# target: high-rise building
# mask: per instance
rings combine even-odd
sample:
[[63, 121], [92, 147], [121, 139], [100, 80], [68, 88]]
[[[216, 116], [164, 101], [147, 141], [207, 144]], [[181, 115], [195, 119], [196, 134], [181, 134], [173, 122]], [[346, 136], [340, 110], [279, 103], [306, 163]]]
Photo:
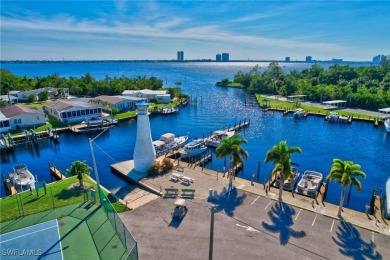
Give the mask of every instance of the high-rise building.
[[376, 55], [378, 56], [374, 56], [373, 59], [373, 63], [375, 64], [379, 64], [383, 56], [384, 58], [384, 55], [383, 55]]
[[285, 62], [290, 62], [290, 57], [285, 57]]
[[312, 56], [306, 56], [306, 62], [312, 62]]
[[217, 62], [221, 62], [222, 59], [221, 56], [222, 58], [221, 54], [217, 54], [216, 56], [216, 60]]
[[184, 61], [184, 52], [182, 51], [178, 51], [177, 54], [177, 61]]
[[222, 53], [222, 61], [224, 62], [228, 62], [229, 60], [229, 53]]
[[151, 132], [148, 111], [149, 104], [145, 102], [141, 102], [136, 104], [137, 110], [137, 127], [136, 140], [135, 147], [133, 155], [134, 163], [134, 169], [138, 172], [143, 172], [141, 173], [147, 172], [148, 169], [153, 163], [156, 158], [156, 152], [152, 142]]

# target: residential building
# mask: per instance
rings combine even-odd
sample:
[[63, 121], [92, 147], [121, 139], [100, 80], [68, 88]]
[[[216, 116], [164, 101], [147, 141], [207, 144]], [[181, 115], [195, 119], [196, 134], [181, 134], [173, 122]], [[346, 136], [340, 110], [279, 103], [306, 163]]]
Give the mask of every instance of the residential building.
[[18, 103], [18, 101], [17, 97], [10, 95], [0, 95], [0, 100], [2, 100], [8, 104], [11, 105]]
[[157, 90], [142, 89], [144, 90], [125, 90], [122, 94], [122, 96], [126, 96], [137, 97], [147, 101], [148, 102], [166, 103], [170, 103], [171, 101], [171, 97], [168, 91], [162, 90], [155, 91]]
[[184, 61], [184, 52], [182, 51], [178, 51], [177, 54], [177, 61]]
[[102, 103], [103, 109], [111, 109], [115, 108], [119, 111], [123, 112], [126, 111], [135, 110], [137, 102], [141, 101], [142, 99], [143, 98], [135, 97], [115, 96], [110, 96], [102, 95], [94, 98], [94, 100], [101, 101]]
[[222, 61], [222, 57], [221, 54], [217, 54], [216, 56], [216, 60], [217, 62], [221, 62]]
[[229, 60], [229, 53], [222, 53], [222, 62], [228, 62]]
[[28, 106], [24, 106], [17, 104], [6, 106], [7, 107], [0, 108], [0, 132], [6, 132], [12, 130], [31, 127], [38, 126], [46, 124], [46, 118], [45, 114], [43, 110], [38, 108]]
[[308, 62], [312, 62], [312, 56], [306, 56], [306, 60], [304, 61]]
[[[47, 91], [48, 91], [49, 95], [49, 99], [64, 98], [68, 97], [69, 95], [69, 89], [67, 88], [58, 88], [44, 87], [46, 88], [41, 88], [32, 90], [20, 91], [14, 90], [16, 91], [10, 91], [9, 94], [13, 96], [17, 97], [18, 101], [27, 101], [29, 96], [32, 94], [36, 96], [38, 100], [39, 99], [42, 92]], [[62, 92], [62, 93], [59, 92], [63, 91]]]
[[64, 123], [71, 122], [77, 122], [89, 119], [97, 118], [101, 116], [102, 112], [102, 106], [103, 105], [88, 101], [92, 99], [82, 98], [72, 99], [63, 100], [65, 99], [60, 99], [53, 101], [48, 102], [45, 106], [44, 109], [49, 115], [60, 121]]

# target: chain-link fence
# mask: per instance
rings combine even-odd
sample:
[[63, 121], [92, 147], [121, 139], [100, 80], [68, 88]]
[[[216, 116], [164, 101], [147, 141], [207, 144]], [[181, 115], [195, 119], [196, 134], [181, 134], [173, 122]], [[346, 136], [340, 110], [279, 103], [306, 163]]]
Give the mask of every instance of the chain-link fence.
[[99, 188], [99, 194], [102, 208], [103, 208], [111, 224], [115, 230], [121, 241], [123, 245], [126, 249], [129, 255], [124, 259], [131, 259], [135, 260], [138, 259], [138, 254], [137, 243], [133, 237], [127, 229], [115, 210], [113, 206], [103, 192], [101, 188]]

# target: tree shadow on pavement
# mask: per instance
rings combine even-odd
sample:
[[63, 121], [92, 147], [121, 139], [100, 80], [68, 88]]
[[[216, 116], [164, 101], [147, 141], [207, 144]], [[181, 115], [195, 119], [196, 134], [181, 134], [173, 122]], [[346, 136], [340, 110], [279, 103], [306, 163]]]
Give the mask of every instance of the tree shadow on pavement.
[[362, 239], [359, 231], [353, 226], [344, 221], [338, 226], [338, 231], [336, 231], [337, 237], [338, 238], [332, 237], [333, 241], [340, 247], [339, 252], [345, 256], [355, 259], [382, 259], [382, 255], [377, 251], [375, 250], [376, 246], [373, 241], [366, 242]]
[[287, 205], [277, 201], [268, 213], [270, 218], [273, 223], [273, 226], [263, 221], [262, 226], [266, 229], [274, 233], [280, 233], [280, 244], [283, 245], [287, 244], [290, 238], [290, 237], [299, 238], [306, 236], [306, 233], [303, 231], [295, 231], [290, 227], [294, 224], [293, 221], [293, 217], [295, 213], [295, 209]]
[[233, 188], [228, 194], [228, 191], [225, 186], [222, 191], [218, 194], [218, 192], [214, 191], [213, 195], [208, 197], [208, 202], [209, 202], [215, 205], [215, 212], [219, 212], [223, 211], [229, 216], [233, 216], [236, 208], [244, 202], [242, 201], [246, 198], [246, 194], [244, 193], [240, 196], [238, 196], [237, 188]]

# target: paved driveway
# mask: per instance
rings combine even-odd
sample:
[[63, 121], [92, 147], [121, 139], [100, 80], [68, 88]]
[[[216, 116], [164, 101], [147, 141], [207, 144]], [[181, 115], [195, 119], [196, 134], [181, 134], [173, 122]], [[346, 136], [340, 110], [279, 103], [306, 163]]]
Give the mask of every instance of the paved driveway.
[[214, 232], [214, 259], [351, 259], [385, 259], [390, 257], [390, 237], [354, 227], [347, 223], [332, 219], [317, 213], [310, 212], [279, 203], [264, 197], [260, 197], [234, 190], [228, 198], [215, 193], [209, 201], [201, 200], [186, 200], [189, 210], [183, 221], [173, 221], [170, 214], [173, 209], [174, 199], [157, 199], [134, 210], [119, 214], [137, 241], [140, 259], [208, 259], [209, 251], [210, 223], [210, 213], [209, 206], [213, 203], [216, 208]]

